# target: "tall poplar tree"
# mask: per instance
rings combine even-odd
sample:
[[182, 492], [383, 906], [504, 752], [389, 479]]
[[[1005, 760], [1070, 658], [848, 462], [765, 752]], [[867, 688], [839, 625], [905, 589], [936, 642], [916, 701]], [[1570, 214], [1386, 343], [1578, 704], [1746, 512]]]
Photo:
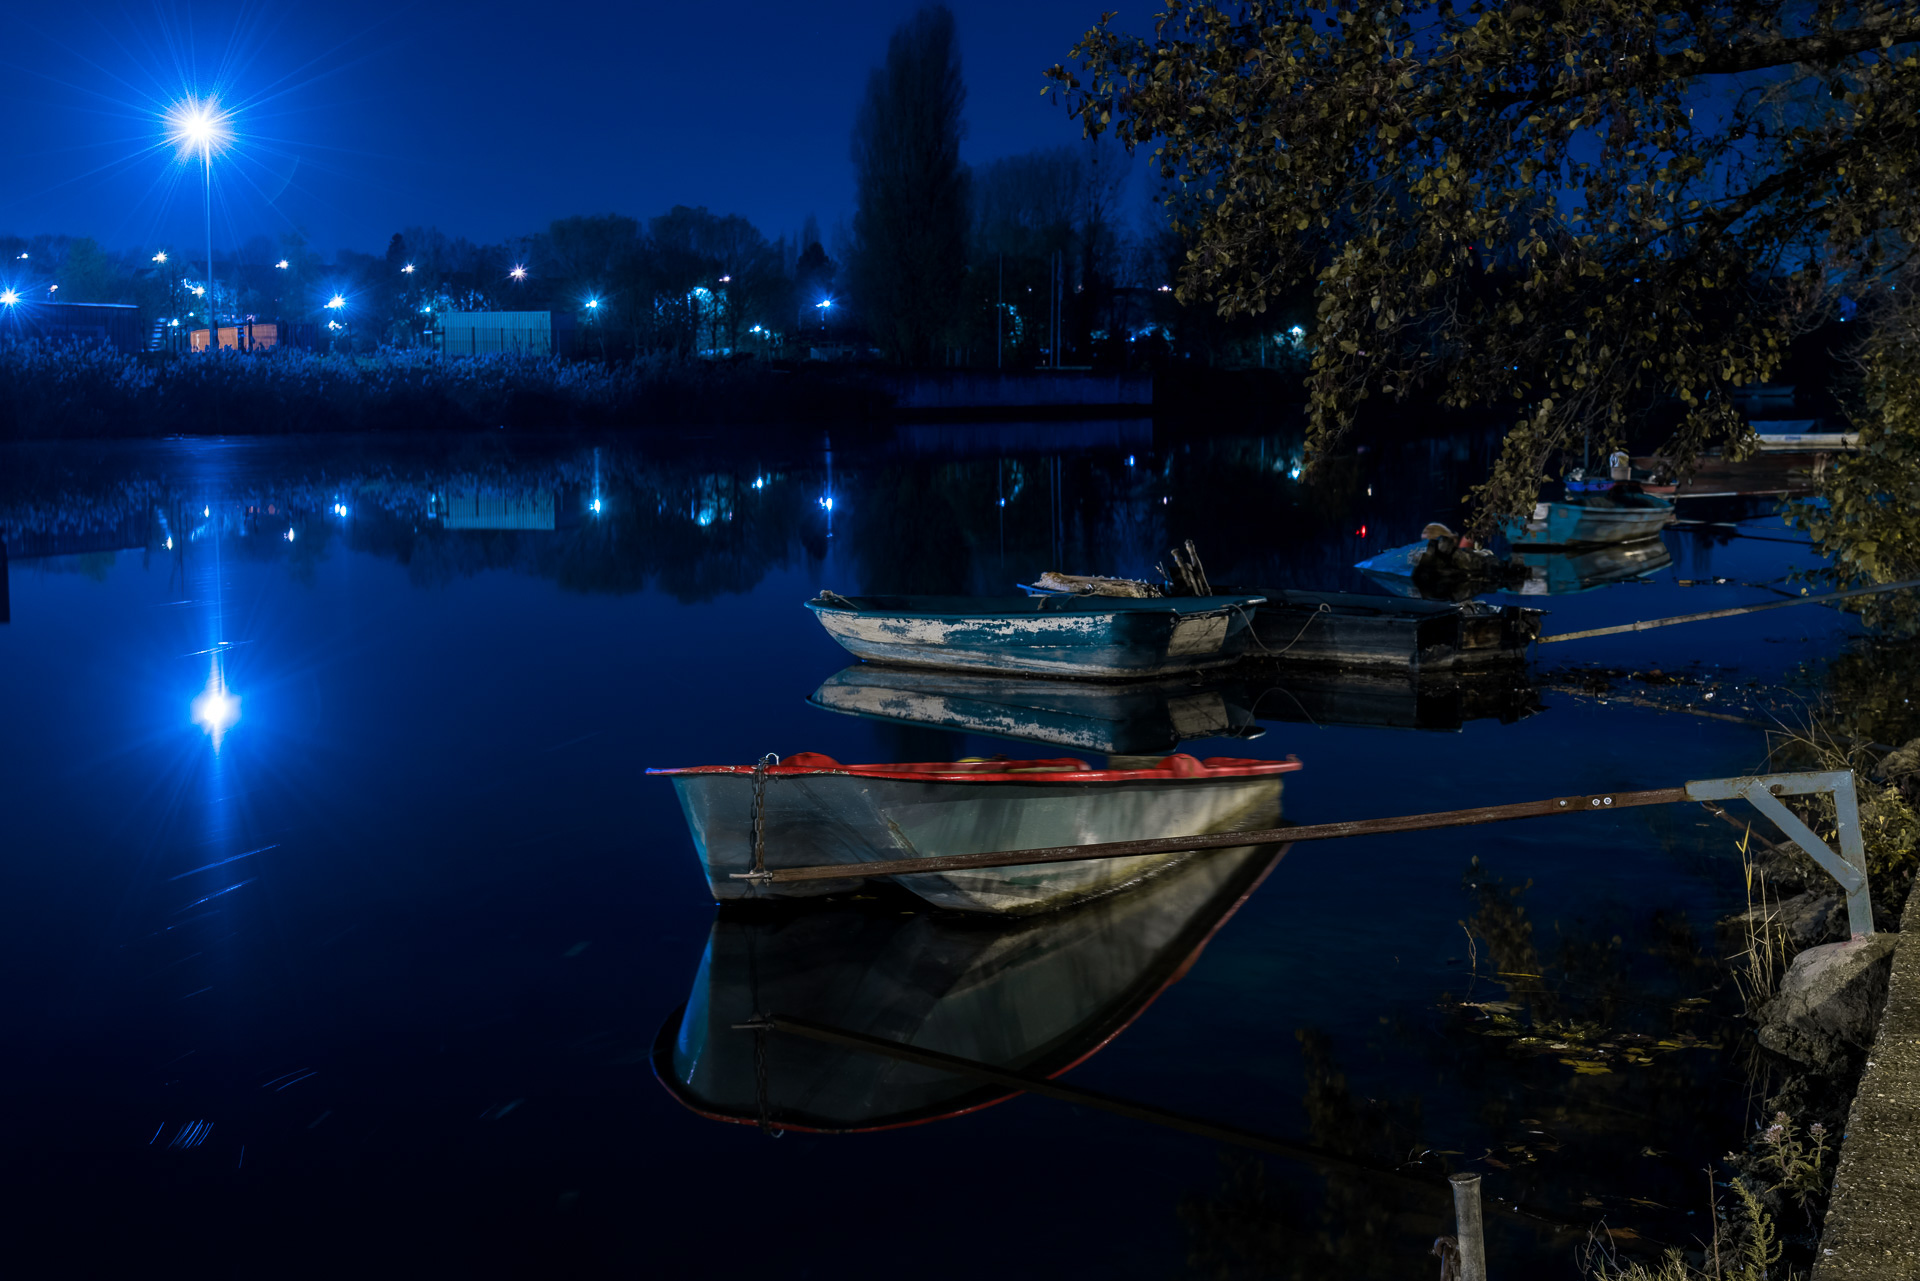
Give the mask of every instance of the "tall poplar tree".
[[959, 156], [965, 97], [953, 15], [942, 5], [922, 8], [892, 35], [884, 64], [872, 72], [851, 138], [858, 197], [850, 278], [857, 305], [873, 337], [892, 359], [911, 367], [931, 364], [955, 327], [966, 269], [969, 181]]

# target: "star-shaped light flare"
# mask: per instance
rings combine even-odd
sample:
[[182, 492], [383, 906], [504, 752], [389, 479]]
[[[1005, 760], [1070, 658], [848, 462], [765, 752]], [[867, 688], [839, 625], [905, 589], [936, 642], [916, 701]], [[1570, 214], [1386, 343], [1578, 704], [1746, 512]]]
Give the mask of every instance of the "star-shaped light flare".
[[191, 156], [208, 157], [224, 150], [234, 139], [231, 114], [220, 107], [216, 99], [210, 96], [205, 98], [187, 98], [175, 104], [167, 111], [165, 119], [169, 138], [179, 149], [182, 159]]

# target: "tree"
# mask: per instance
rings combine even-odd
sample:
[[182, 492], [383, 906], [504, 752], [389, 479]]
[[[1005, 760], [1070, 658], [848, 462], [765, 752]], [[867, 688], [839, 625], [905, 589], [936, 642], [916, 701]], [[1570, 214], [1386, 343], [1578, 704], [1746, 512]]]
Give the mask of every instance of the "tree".
[[1151, 37], [1124, 36], [1105, 21], [1075, 47], [1076, 68], [1048, 72], [1090, 134], [1112, 130], [1129, 146], [1153, 145], [1162, 173], [1186, 196], [1179, 220], [1189, 245], [1177, 291], [1229, 315], [1258, 312], [1292, 285], [1311, 280], [1318, 296], [1310, 396], [1312, 450], [1324, 455], [1368, 396], [1429, 392], [1458, 407], [1517, 400], [1522, 413], [1480, 498], [1482, 522], [1530, 504], [1554, 455], [1591, 431], [1611, 445], [1631, 427], [1664, 417], [1684, 458], [1715, 438], [1738, 443], [1748, 432], [1725, 393], [1769, 378], [1792, 337], [1825, 313], [1839, 292], [1861, 292], [1900, 267], [1920, 232], [1910, 176], [1920, 165], [1919, 13], [1877, 0], [1728, 0], [1417, 6], [1398, 0], [1251, 0], [1242, 7], [1172, 0]]
[[110, 303], [120, 301], [121, 285], [115, 265], [94, 239], [83, 237], [69, 242], [57, 272], [60, 301], [76, 303]]
[[956, 323], [966, 268], [968, 178], [959, 156], [965, 95], [952, 13], [942, 5], [925, 6], [891, 36], [884, 65], [872, 71], [851, 139], [858, 200], [853, 230], [856, 249], [849, 266], [854, 295], [873, 337], [894, 360], [910, 366], [928, 365]]

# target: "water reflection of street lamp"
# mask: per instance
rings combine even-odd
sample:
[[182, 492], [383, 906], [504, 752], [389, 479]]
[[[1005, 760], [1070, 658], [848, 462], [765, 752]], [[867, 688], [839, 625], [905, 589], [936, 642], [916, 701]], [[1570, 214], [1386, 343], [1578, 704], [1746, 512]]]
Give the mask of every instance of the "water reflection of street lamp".
[[207, 297], [210, 351], [217, 348], [217, 329], [214, 314], [213, 282], [214, 278], [211, 226], [211, 156], [214, 150], [224, 148], [232, 139], [229, 115], [218, 108], [217, 101], [210, 97], [203, 100], [188, 99], [175, 105], [166, 115], [170, 139], [180, 147], [183, 156], [198, 150], [203, 166], [205, 202], [205, 226], [207, 257]]

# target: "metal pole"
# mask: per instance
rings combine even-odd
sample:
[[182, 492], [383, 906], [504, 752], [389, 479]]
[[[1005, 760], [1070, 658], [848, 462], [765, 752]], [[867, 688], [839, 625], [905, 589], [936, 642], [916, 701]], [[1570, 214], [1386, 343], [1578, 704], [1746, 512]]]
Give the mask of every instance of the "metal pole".
[[1003, 369], [1004, 351], [1003, 329], [1004, 323], [1004, 253], [999, 256], [998, 277], [998, 294], [996, 310], [996, 370]]
[[1453, 1189], [1456, 1217], [1456, 1236], [1460, 1253], [1461, 1281], [1487, 1281], [1480, 1186], [1481, 1176], [1476, 1173], [1457, 1173], [1448, 1177]]
[[205, 185], [205, 228], [207, 259], [207, 316], [209, 323], [209, 351], [217, 350], [217, 327], [215, 321], [215, 302], [213, 248], [211, 229], [211, 165], [210, 142], [203, 145], [203, 166]]
[[1565, 633], [1536, 638], [1540, 644], [1640, 631], [1687, 622], [1708, 620], [1788, 607], [1920, 587], [1920, 579], [1916, 579], [1801, 597], [1796, 597], [1750, 605]]
[[851, 873], [867, 877], [1038, 864], [1310, 841], [1478, 824], [1531, 817], [1684, 802], [1690, 798], [1687, 787], [1558, 798], [1463, 810], [1241, 832], [1170, 837], [987, 853], [938, 856], [875, 862], [771, 869], [762, 873], [733, 873], [731, 878], [763, 880], [778, 883], [847, 878]]

